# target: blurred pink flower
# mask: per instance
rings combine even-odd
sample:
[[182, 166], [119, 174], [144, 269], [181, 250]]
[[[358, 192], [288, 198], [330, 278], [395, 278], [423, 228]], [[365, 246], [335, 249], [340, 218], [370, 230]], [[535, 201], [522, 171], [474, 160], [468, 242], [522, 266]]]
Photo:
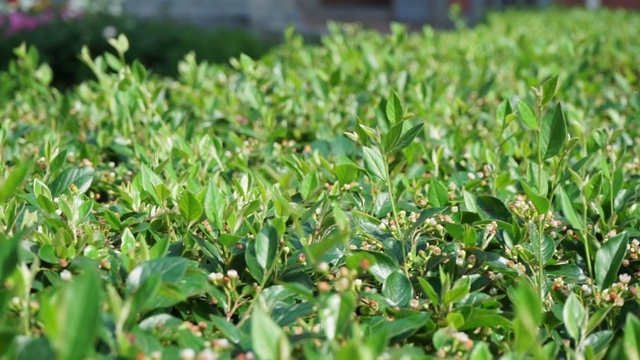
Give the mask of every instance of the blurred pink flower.
[[[56, 14], [50, 10], [45, 11], [37, 14], [33, 14], [16, 11], [11, 12], [8, 14], [0, 17], [0, 30], [4, 29], [4, 35], [9, 36], [20, 31], [31, 30], [41, 25], [46, 24], [54, 20]], [[78, 12], [73, 12], [63, 8], [57, 15], [60, 19], [67, 20], [78, 18], [82, 16], [82, 14]]]

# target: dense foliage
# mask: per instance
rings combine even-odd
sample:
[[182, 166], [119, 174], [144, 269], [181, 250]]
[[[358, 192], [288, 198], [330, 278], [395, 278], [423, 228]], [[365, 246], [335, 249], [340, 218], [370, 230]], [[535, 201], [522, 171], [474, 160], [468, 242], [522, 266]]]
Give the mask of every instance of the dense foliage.
[[438, 33], [429, 28], [414, 34], [395, 24], [390, 35], [334, 25], [320, 46], [308, 46], [290, 30], [284, 44], [257, 62], [246, 55], [231, 60], [231, 67], [200, 63], [190, 54], [179, 64], [177, 79], [151, 77], [139, 61], [124, 62], [129, 43], [124, 36], [110, 41], [117, 54], [92, 57], [85, 48], [80, 57], [96, 78], [63, 93], [50, 87], [51, 69], [39, 63], [36, 49], [18, 48], [8, 71], [0, 74], [0, 180], [0, 320], [0, 356], [11, 358], [134, 358], [387, 359], [436, 357], [481, 359], [638, 358], [640, 329], [638, 292], [640, 223], [638, 139], [640, 52], [637, 42], [640, 17], [637, 13], [551, 10], [539, 13], [512, 12], [492, 15], [478, 28]]
[[134, 46], [126, 53], [127, 61], [139, 60], [149, 70], [164, 76], [177, 76], [177, 63], [190, 51], [194, 51], [200, 60], [217, 63], [227, 63], [229, 58], [244, 53], [252, 57], [260, 57], [278, 42], [273, 36], [253, 34], [246, 30], [229, 28], [204, 30], [197, 27], [166, 21], [136, 19], [123, 16], [114, 16], [102, 14], [85, 14], [67, 18], [55, 18], [32, 29], [18, 31], [5, 36], [0, 35], [0, 69], [6, 71], [13, 49], [24, 43], [37, 48], [41, 59], [52, 68], [54, 75], [52, 85], [64, 89], [92, 78], [93, 73], [77, 58], [82, 46], [86, 46], [96, 55], [113, 51], [105, 39], [124, 33]]

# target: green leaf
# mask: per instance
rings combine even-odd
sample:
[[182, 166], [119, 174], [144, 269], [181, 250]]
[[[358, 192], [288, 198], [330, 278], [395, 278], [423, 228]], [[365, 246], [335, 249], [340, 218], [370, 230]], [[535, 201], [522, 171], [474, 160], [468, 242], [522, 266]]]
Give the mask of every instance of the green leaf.
[[404, 125], [404, 121], [400, 121], [391, 127], [387, 133], [383, 134], [382, 138], [382, 142], [381, 146], [385, 154], [388, 154], [395, 150], [395, 148], [399, 142], [401, 137]]
[[478, 243], [478, 236], [476, 230], [472, 227], [466, 224], [465, 225], [465, 230], [462, 239], [465, 246], [469, 246], [470, 247], [476, 246]]
[[249, 243], [244, 253], [245, 257], [245, 261], [248, 269], [250, 273], [258, 283], [262, 283], [264, 279], [265, 274], [262, 265], [258, 262], [257, 255], [257, 251], [255, 241]]
[[476, 213], [478, 213], [478, 209], [476, 201], [472, 194], [466, 190], [463, 190], [463, 194], [464, 202], [465, 206], [469, 212]]
[[41, 246], [38, 251], [38, 257], [44, 261], [51, 264], [58, 264], [60, 259], [56, 256], [54, 247], [53, 246], [49, 244], [44, 244], [46, 245]]
[[313, 193], [317, 190], [319, 182], [317, 172], [313, 171], [305, 176], [300, 185], [300, 191], [304, 200], [308, 200]]
[[430, 314], [426, 312], [408, 311], [404, 312], [402, 317], [397, 317], [392, 321], [382, 321], [371, 328], [373, 333], [383, 332], [386, 334], [385, 338], [394, 338], [402, 335], [406, 337], [411, 335], [424, 326], [426, 322], [430, 317]]
[[535, 114], [533, 110], [526, 102], [522, 101], [518, 101], [518, 111], [522, 120], [526, 126], [530, 129], [538, 129], [538, 122], [536, 118]]
[[428, 196], [428, 200], [431, 206], [436, 207], [443, 207], [447, 205], [449, 201], [449, 197], [447, 188], [439, 181], [433, 177], [432, 177], [429, 182]]
[[203, 208], [198, 200], [191, 192], [187, 191], [180, 199], [178, 204], [180, 213], [189, 223], [199, 220], [203, 212]]
[[576, 295], [572, 292], [565, 302], [563, 309], [563, 321], [568, 333], [576, 342], [581, 340], [582, 336], [582, 331], [587, 323], [587, 315], [585, 310]]
[[556, 92], [558, 80], [558, 76], [556, 75], [543, 82], [542, 89], [541, 105], [544, 106], [552, 99]]
[[623, 339], [625, 355], [628, 360], [640, 360], [640, 320], [634, 314], [628, 313], [625, 326], [623, 332]]
[[505, 99], [499, 105], [496, 111], [496, 116], [498, 124], [502, 127], [506, 126], [505, 122], [507, 121], [509, 114], [510, 116], [513, 112], [510, 101]]
[[2, 203], [8, 199], [13, 196], [29, 174], [31, 166], [31, 162], [24, 162], [12, 170], [4, 181], [0, 185], [0, 203]]
[[52, 195], [54, 198], [64, 193], [68, 193], [72, 184], [76, 186], [78, 190], [78, 193], [83, 193], [89, 189], [93, 179], [93, 169], [88, 167], [72, 167], [65, 170], [59, 175], [48, 185]]
[[589, 313], [589, 319], [585, 330], [585, 334], [592, 333], [607, 317], [607, 316], [614, 306], [609, 304], [608, 306], [597, 310], [597, 311]]
[[418, 281], [423, 291], [432, 304], [437, 306], [440, 302], [440, 298], [436, 291], [435, 291], [431, 285], [425, 278], [420, 277], [419, 276]]
[[405, 148], [411, 144], [415, 138], [422, 130], [424, 123], [419, 123], [411, 128], [403, 134], [398, 142], [395, 146], [391, 151], [392, 152], [399, 151]]
[[403, 120], [404, 111], [398, 94], [394, 91], [390, 99], [387, 100], [386, 107], [386, 117], [390, 124], [397, 124]]
[[211, 315], [210, 320], [214, 324], [215, 328], [221, 332], [223, 336], [227, 338], [231, 342], [235, 344], [239, 344], [244, 334], [235, 326], [225, 318], [213, 315]]
[[512, 329], [512, 323], [504, 316], [499, 314], [496, 310], [479, 308], [474, 307], [470, 314], [466, 318], [464, 325], [458, 328], [459, 331], [469, 330], [486, 327], [490, 328], [494, 328], [499, 326], [505, 329]]
[[133, 291], [138, 287], [148, 278], [154, 275], [159, 275], [162, 282], [167, 283], [177, 283], [182, 279], [187, 269], [193, 262], [187, 258], [170, 256], [172, 257], [165, 257], [148, 261], [136, 266], [129, 274], [127, 278], [127, 291]]
[[515, 297], [511, 299], [515, 306], [515, 317], [513, 321], [515, 336], [515, 345], [517, 350], [522, 353], [528, 352], [536, 342], [537, 336], [537, 330], [542, 320], [543, 311], [541, 299], [539, 294], [537, 294], [530, 282], [522, 277], [516, 288]]
[[449, 312], [446, 316], [446, 321], [447, 325], [453, 328], [458, 329], [463, 326], [465, 319], [464, 320], [464, 315], [459, 312]]
[[268, 273], [272, 267], [277, 256], [278, 238], [276, 229], [274, 227], [267, 225], [257, 234], [255, 239], [256, 259], [262, 269], [264, 274]]
[[362, 124], [360, 119], [358, 117], [357, 122], [355, 128], [355, 132], [361, 145], [366, 146], [368, 146], [371, 142], [373, 137], [369, 132], [365, 130], [365, 126], [363, 125]]
[[38, 179], [34, 179], [33, 182], [33, 192], [36, 197], [42, 195], [49, 199], [50, 200], [52, 200], [52, 196], [50, 191], [48, 187], [42, 181]]
[[511, 223], [512, 214], [506, 206], [500, 199], [490, 196], [478, 196], [476, 199], [477, 206], [487, 215], [489, 219], [500, 220], [509, 223]]
[[600, 195], [603, 182], [603, 177], [602, 172], [597, 172], [595, 175], [591, 176], [585, 185], [584, 189], [584, 193], [587, 201], [592, 201]]
[[606, 350], [607, 350], [610, 343], [613, 338], [613, 330], [602, 330], [591, 334], [584, 340], [583, 345], [585, 352], [592, 351], [596, 354], [600, 354]]
[[122, 223], [120, 219], [115, 213], [110, 210], [106, 208], [103, 211], [102, 215], [103, 215], [106, 222], [113, 230], [120, 231], [122, 228]]
[[356, 307], [356, 301], [355, 296], [351, 293], [348, 292], [340, 294], [333, 294], [323, 299], [318, 315], [324, 330], [326, 336], [329, 340], [333, 340], [338, 336], [346, 333], [352, 321], [352, 314]]
[[86, 267], [83, 275], [78, 275], [55, 296], [49, 298], [41, 303], [41, 320], [44, 325], [44, 332], [51, 341], [58, 358], [63, 359], [85, 359], [90, 355], [94, 347], [98, 332], [101, 327], [99, 322], [100, 286], [101, 281], [97, 271], [90, 267]]
[[480, 342], [473, 347], [473, 349], [470, 354], [469, 359], [472, 360], [490, 360], [494, 359], [494, 357], [491, 352], [489, 348], [489, 345], [485, 342]]
[[271, 318], [263, 308], [260, 300], [254, 305], [251, 317], [251, 344], [254, 352], [260, 360], [271, 360], [290, 359], [290, 346], [288, 338], [286, 334]]
[[54, 204], [49, 198], [42, 194], [37, 196], [37, 201], [43, 211], [50, 214], [54, 213], [56, 209]]
[[584, 226], [581, 219], [576, 212], [571, 201], [568, 196], [563, 189], [562, 186], [558, 186], [557, 191], [559, 198], [562, 210], [565, 216], [573, 228], [579, 230], [583, 230]]
[[[305, 252], [311, 261], [312, 262], [316, 262], [324, 256], [331, 250], [336, 250], [338, 245], [339, 244], [347, 239], [349, 234], [348, 232], [342, 232], [338, 231], [328, 236], [321, 241], [315, 243], [305, 248]], [[342, 257], [342, 254], [338, 255]]]
[[449, 304], [454, 303], [462, 299], [469, 294], [470, 288], [470, 278], [468, 277], [458, 279], [452, 288], [444, 294], [443, 299], [443, 304]]
[[335, 220], [335, 223], [339, 230], [342, 232], [348, 233], [350, 230], [350, 221], [346, 213], [340, 208], [339, 204], [335, 204], [333, 207], [333, 216]]
[[145, 193], [152, 197], [156, 204], [159, 205], [162, 203], [159, 196], [158, 192], [155, 188], [162, 184], [163, 184], [162, 179], [150, 168], [146, 165], [142, 163], [141, 169], [138, 175], [139, 177], [140, 184]]
[[[0, 231], [0, 284], [5, 284], [5, 280], [9, 278], [17, 268], [19, 260], [20, 262], [19, 249], [20, 241], [27, 235], [29, 228], [24, 228], [13, 236], [8, 238], [6, 233]], [[12, 291], [4, 287], [0, 287], [0, 319], [1, 317], [5, 306], [11, 297], [13, 297]], [[4, 352], [0, 349], [0, 356]], [[0, 326], [0, 330], [4, 330], [2, 326]], [[0, 337], [2, 336], [0, 332]]]
[[349, 159], [343, 157], [337, 158], [337, 164], [335, 165], [334, 172], [339, 182], [343, 184], [347, 184], [357, 180], [358, 174], [362, 169], [359, 167]]
[[626, 231], [612, 238], [608, 241], [597, 251], [594, 268], [596, 280], [601, 289], [605, 289], [615, 282], [617, 278], [619, 269], [624, 259], [628, 242], [628, 235]]
[[225, 200], [214, 181], [210, 179], [207, 184], [207, 188], [204, 199], [204, 206], [205, 216], [214, 229], [222, 230], [224, 226], [224, 212], [226, 205]]
[[158, 274], [151, 274], [143, 280], [143, 282], [133, 290], [128, 298], [128, 302], [130, 303], [130, 310], [127, 322], [125, 323], [129, 326], [132, 326], [136, 319], [138, 314], [157, 308], [159, 304], [162, 300], [159, 294], [161, 290], [162, 284], [161, 276]]
[[387, 170], [387, 166], [383, 156], [377, 148], [363, 147], [363, 155], [365, 168], [371, 177], [380, 181], [385, 182], [388, 176]]
[[121, 251], [124, 253], [129, 253], [135, 251], [136, 247], [136, 240], [131, 231], [129, 228], [125, 228], [122, 233], [121, 238]]
[[531, 201], [534, 205], [539, 215], [540, 214], [547, 214], [550, 206], [550, 202], [547, 198], [540, 195], [538, 193], [535, 189], [529, 186], [526, 181], [522, 180], [521, 179], [520, 183], [527, 196]]
[[[15, 349], [15, 354], [10, 354], [8, 358], [19, 360], [42, 359], [54, 359], [56, 358], [54, 350], [51, 346], [50, 341], [45, 337], [40, 336], [36, 337], [20, 336], [14, 341]], [[0, 357], [7, 358], [3, 352], [5, 349], [0, 348]], [[11, 344], [5, 339], [0, 337], [0, 341], [4, 344]], [[13, 350], [10, 347], [9, 351]]]
[[[556, 245], [552, 238], [549, 236], [545, 234], [543, 237], [542, 244], [542, 248], [541, 252], [542, 256], [542, 264], [545, 265], [552, 259], [556, 249]], [[534, 245], [534, 250], [537, 246], [537, 241], [533, 241]]]
[[7, 278], [16, 270], [18, 264], [19, 258], [18, 248], [21, 240], [26, 236], [28, 229], [25, 228], [11, 237], [7, 238], [7, 236], [4, 232], [0, 232], [0, 283], [4, 283]]
[[382, 288], [382, 294], [385, 296], [392, 306], [397, 306], [404, 307], [408, 306], [413, 296], [413, 288], [411, 282], [403, 272], [399, 271], [393, 271], [386, 279]]
[[382, 252], [365, 250], [354, 250], [353, 252], [354, 254], [363, 253], [370, 255], [375, 261], [373, 265], [372, 263], [368, 270], [376, 279], [376, 280], [382, 284], [384, 284], [388, 276], [392, 273], [401, 270], [397, 263], [392, 260], [392, 258]]
[[548, 129], [548, 135], [546, 136], [549, 140], [545, 151], [544, 158], [545, 160], [559, 154], [567, 141], [568, 134], [566, 121], [562, 109], [561, 104], [557, 104], [555, 111], [550, 123], [545, 126], [545, 130]]

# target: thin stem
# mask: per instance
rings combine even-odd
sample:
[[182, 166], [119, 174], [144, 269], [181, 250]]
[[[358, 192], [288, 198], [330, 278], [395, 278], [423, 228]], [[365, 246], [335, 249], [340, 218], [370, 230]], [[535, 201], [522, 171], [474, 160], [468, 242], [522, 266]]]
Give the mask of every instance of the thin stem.
[[498, 138], [499, 142], [496, 157], [497, 160], [496, 167], [491, 173], [492, 180], [492, 195], [495, 196], [496, 194], [496, 182], [498, 165], [500, 164], [500, 160], [502, 153], [502, 147], [513, 135], [503, 141], [501, 141], [504, 134], [504, 131], [506, 127], [506, 122], [503, 118], [503, 122], [502, 125], [500, 129], [500, 133]]
[[582, 193], [583, 207], [582, 218], [583, 227], [581, 232], [583, 239], [585, 249], [586, 257], [590, 278], [593, 278], [593, 271], [591, 263], [590, 248], [588, 241], [587, 217], [587, 200]]
[[539, 215], [538, 218], [538, 240], [537, 238], [538, 244], [538, 278], [539, 288], [541, 300], [545, 299], [544, 298], [544, 287], [545, 283], [544, 274], [544, 263], [542, 251], [544, 235], [544, 224], [543, 217]]
[[[544, 298], [544, 268], [542, 251], [544, 232], [544, 226], [543, 217], [547, 214], [538, 214], [537, 225], [538, 258], [538, 282], [540, 297], [542, 301]], [[543, 182], [543, 168], [544, 162], [542, 152], [542, 133], [541, 108], [539, 108], [538, 117], [537, 142], [538, 171], [537, 182], [538, 191], [542, 194]]]
[[[393, 216], [394, 218], [394, 223], [396, 227], [396, 235], [401, 244], [403, 254], [403, 258], [407, 257], [406, 244], [404, 237], [403, 231], [400, 225], [398, 213], [395, 203], [395, 198], [393, 193], [393, 189], [388, 165], [385, 161], [386, 173], [386, 183], [389, 195], [389, 199], [391, 203]], [[409, 276], [407, 267], [405, 265], [404, 268], [405, 275]]]

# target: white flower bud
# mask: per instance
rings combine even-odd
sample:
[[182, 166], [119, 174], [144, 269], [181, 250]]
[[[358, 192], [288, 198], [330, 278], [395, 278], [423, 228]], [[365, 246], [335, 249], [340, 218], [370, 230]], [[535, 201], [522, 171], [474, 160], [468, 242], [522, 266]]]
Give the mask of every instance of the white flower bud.
[[238, 278], [238, 274], [237, 271], [232, 269], [227, 271], [227, 275], [230, 279], [234, 279]]

